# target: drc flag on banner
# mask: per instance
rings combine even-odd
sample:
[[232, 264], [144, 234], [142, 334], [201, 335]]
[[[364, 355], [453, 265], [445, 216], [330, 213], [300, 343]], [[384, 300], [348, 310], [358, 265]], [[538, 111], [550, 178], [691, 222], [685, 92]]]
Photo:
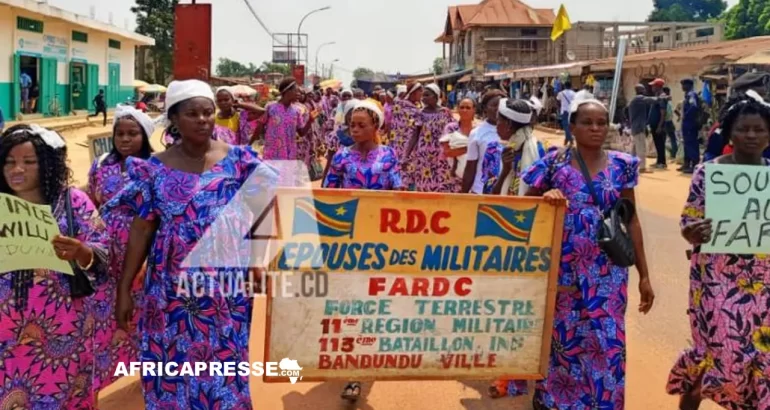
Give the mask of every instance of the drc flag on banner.
[[316, 234], [328, 237], [340, 237], [347, 236], [352, 238], [354, 231], [354, 223], [359, 200], [356, 199], [340, 203], [327, 203], [310, 198], [297, 198], [295, 202], [292, 234]]
[[477, 215], [475, 237], [481, 237], [488, 236], [500, 238], [515, 242], [521, 242], [528, 243], [534, 223], [537, 210], [537, 206], [528, 210], [517, 210], [499, 205], [490, 205], [480, 204], [477, 211]]

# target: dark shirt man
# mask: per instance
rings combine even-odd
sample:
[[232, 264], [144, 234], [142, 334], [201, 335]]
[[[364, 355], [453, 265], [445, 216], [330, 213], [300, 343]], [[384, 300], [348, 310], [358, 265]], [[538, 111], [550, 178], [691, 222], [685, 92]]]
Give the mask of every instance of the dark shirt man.
[[644, 85], [638, 84], [635, 88], [636, 96], [632, 99], [627, 108], [629, 118], [631, 125], [631, 129], [634, 145], [634, 154], [639, 158], [640, 164], [639, 168], [642, 173], [648, 172], [646, 165], [646, 131], [649, 121], [650, 99], [644, 95], [646, 91]]
[[95, 108], [95, 114], [88, 116], [89, 120], [92, 117], [98, 117], [101, 113], [104, 119], [103, 122], [103, 126], [107, 126], [107, 112], [105, 99], [104, 90], [100, 90], [98, 94], [93, 101]]

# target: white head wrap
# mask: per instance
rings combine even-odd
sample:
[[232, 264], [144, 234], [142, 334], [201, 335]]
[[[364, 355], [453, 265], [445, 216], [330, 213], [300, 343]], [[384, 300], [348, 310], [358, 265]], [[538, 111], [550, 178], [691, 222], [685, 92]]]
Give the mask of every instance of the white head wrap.
[[407, 91], [407, 86], [405, 85], [399, 85], [396, 87], [396, 91], [397, 95], [399, 94], [406, 93]]
[[377, 116], [378, 122], [378, 129], [382, 128], [384, 124], [384, 115], [382, 111], [377, 104], [370, 100], [364, 100], [358, 101], [354, 104], [353, 110], [364, 109], [369, 111], [373, 113]]
[[161, 124], [165, 126], [171, 125], [167, 114], [171, 108], [177, 104], [195, 98], [206, 98], [215, 104], [216, 100], [211, 88], [207, 83], [197, 80], [187, 80], [185, 81], [175, 81], [171, 82], [166, 93], [166, 101], [165, 99], [166, 110], [165, 114], [156, 120], [156, 124]]
[[114, 119], [113, 128], [117, 125], [118, 121], [123, 118], [130, 117], [136, 121], [144, 131], [148, 138], [152, 137], [155, 129], [154, 121], [145, 113], [131, 106], [118, 104], [114, 113]]
[[572, 116], [576, 113], [581, 106], [587, 104], [595, 104], [599, 106], [608, 113], [607, 107], [600, 101], [594, 98], [586, 98], [582, 99], [576, 98], [570, 106], [570, 121]]
[[535, 111], [536, 115], [539, 115], [543, 108], [543, 104], [542, 103], [537, 97], [533, 96], [532, 96], [527, 102], [534, 111]]
[[513, 110], [507, 107], [509, 99], [505, 98], [500, 100], [498, 108], [498, 112], [505, 117], [517, 123], [522, 124], [529, 124], [532, 120], [532, 113], [521, 113]]
[[46, 145], [54, 149], [59, 149], [65, 147], [65, 142], [57, 132], [44, 128], [36, 124], [29, 124], [29, 130], [23, 129], [17, 130], [10, 135], [14, 135], [20, 133], [29, 132], [40, 137]]
[[222, 86], [216, 89], [216, 94], [218, 94], [223, 91], [229, 93], [234, 99], [234, 95], [231, 87], [227, 86]]
[[431, 90], [432, 92], [436, 94], [436, 95], [440, 100], [441, 95], [441, 91], [438, 85], [434, 84], [436, 83], [432, 83], [428, 85], [427, 84], [426, 88]]
[[411, 87], [410, 86], [407, 92], [406, 90], [406, 94], [405, 98], [409, 98], [410, 95], [414, 92], [418, 90], [423, 88], [423, 86], [421, 83], [417, 82], [418, 83], [414, 83]]
[[353, 91], [350, 89], [345, 89], [340, 93], [340, 97], [341, 96], [345, 94], [349, 94], [352, 98], [353, 94]]

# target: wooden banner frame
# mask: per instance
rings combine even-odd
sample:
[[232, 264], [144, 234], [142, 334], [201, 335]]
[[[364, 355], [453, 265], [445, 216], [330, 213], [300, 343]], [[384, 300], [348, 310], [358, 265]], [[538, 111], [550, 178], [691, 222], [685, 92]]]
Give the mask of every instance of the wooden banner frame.
[[[566, 206], [554, 207], [555, 217], [552, 233], [551, 264], [547, 279], [547, 290], [541, 342], [539, 372], [534, 374], [499, 374], [501, 378], [525, 380], [541, 380], [547, 377], [549, 367], [554, 317], [558, 287], [558, 275], [560, 266], [562, 241]], [[459, 194], [425, 193], [390, 191], [371, 191], [315, 189], [311, 191], [316, 199], [346, 196], [351, 198], [374, 195], [391, 198], [430, 199], [439, 203], [444, 200], [461, 200], [471, 196]], [[356, 380], [364, 382], [373, 381], [430, 381], [453, 380], [479, 380], [479, 376], [470, 375], [466, 376], [410, 376], [356, 377]], [[270, 357], [273, 299], [271, 277], [267, 277], [265, 325], [264, 362], [276, 361], [276, 358]], [[541, 197], [482, 196], [473, 194], [474, 199], [483, 198], [485, 203], [502, 205], [509, 204], [513, 201], [548, 206]], [[296, 382], [319, 382], [348, 380], [347, 375], [338, 378], [324, 377], [304, 377]], [[270, 377], [263, 375], [263, 383], [290, 383], [289, 377]], [[280, 228], [280, 218], [279, 207], [276, 200], [274, 217]], [[277, 271], [275, 260], [270, 262], [270, 271]], [[453, 274], [442, 272], [448, 276], [460, 276], [462, 272]], [[282, 237], [282, 231], [279, 227], [277, 234]], [[301, 191], [288, 188], [284, 191]]]
[[[87, 144], [89, 152], [90, 164], [94, 162], [96, 158], [98, 158], [105, 153], [109, 152], [112, 148], [112, 140], [113, 132], [109, 131], [110, 132], [105, 132], [93, 134], [89, 134], [87, 137]], [[110, 142], [104, 144], [103, 143], [104, 147], [100, 147], [97, 151], [97, 145], [99, 146], [103, 145], [96, 142], [100, 140], [107, 140]]]

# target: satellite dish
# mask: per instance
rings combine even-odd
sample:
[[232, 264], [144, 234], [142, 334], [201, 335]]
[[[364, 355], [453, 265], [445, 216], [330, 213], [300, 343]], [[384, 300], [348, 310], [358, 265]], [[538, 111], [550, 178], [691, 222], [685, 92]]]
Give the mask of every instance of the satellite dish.
[[575, 53], [571, 50], [566, 52], [566, 58], [570, 61], [575, 61], [576, 57]]

